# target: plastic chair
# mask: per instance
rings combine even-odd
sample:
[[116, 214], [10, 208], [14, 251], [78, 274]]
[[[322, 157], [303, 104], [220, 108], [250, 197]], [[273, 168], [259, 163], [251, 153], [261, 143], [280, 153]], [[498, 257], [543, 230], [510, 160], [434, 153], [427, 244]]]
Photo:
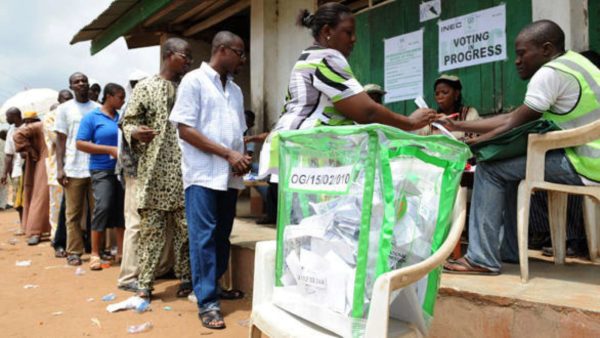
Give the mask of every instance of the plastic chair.
[[[422, 337], [426, 334], [418, 323], [409, 323], [390, 318], [390, 300], [392, 292], [403, 288], [419, 280], [435, 268], [441, 265], [451, 253], [460, 238], [464, 226], [466, 215], [466, 188], [460, 188], [453, 211], [452, 227], [444, 243], [432, 256], [417, 264], [386, 273], [378, 277], [375, 283], [369, 312], [366, 327], [365, 337]], [[270, 337], [339, 337], [339, 336], [292, 314], [278, 307], [272, 303], [272, 296], [275, 283], [275, 269], [276, 241], [263, 241], [256, 244], [253, 301], [253, 305], [250, 323], [249, 337], [254, 338], [261, 337], [261, 331]]]
[[590, 257], [593, 261], [598, 259], [600, 252], [598, 244], [600, 240], [600, 228], [598, 220], [600, 209], [597, 202], [600, 202], [600, 186], [576, 186], [552, 183], [544, 181], [544, 169], [546, 152], [553, 149], [560, 149], [585, 144], [600, 138], [600, 120], [594, 122], [581, 127], [542, 134], [529, 134], [527, 155], [526, 178], [520, 182], [518, 190], [518, 212], [517, 216], [519, 253], [521, 276], [521, 280], [524, 284], [529, 280], [528, 257], [528, 233], [530, 202], [530, 195], [537, 190], [546, 190], [548, 194], [548, 214], [555, 264], [563, 264], [565, 260], [566, 244], [567, 194], [576, 194], [585, 196], [584, 201], [584, 221], [588, 242]]

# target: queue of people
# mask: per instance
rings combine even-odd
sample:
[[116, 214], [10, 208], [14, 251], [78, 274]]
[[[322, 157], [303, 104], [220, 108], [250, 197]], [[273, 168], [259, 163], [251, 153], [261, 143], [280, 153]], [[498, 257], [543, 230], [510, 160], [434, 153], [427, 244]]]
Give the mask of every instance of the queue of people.
[[[221, 330], [225, 325], [220, 309], [219, 299], [239, 299], [245, 295], [240, 290], [223, 290], [217, 283], [227, 268], [231, 232], [238, 189], [243, 188], [240, 178], [250, 170], [251, 158], [243, 153], [245, 124], [242, 93], [231, 77], [245, 64], [244, 44], [237, 35], [224, 31], [215, 35], [211, 59], [197, 70], [188, 73], [192, 60], [190, 45], [182, 39], [172, 37], [163, 43], [161, 68], [158, 74], [142, 79], [138, 77], [129, 84], [134, 88], [128, 101], [124, 87], [110, 82], [103, 89], [101, 103], [94, 100], [97, 96], [85, 74], [77, 72], [69, 76], [69, 90], [59, 92], [58, 103], [41, 121], [36, 112], [22, 112], [16, 107], [6, 112], [11, 128], [7, 134], [5, 169], [2, 182], [7, 182], [9, 175], [14, 183], [14, 208], [22, 208], [21, 227], [29, 245], [35, 245], [49, 235], [57, 258], [66, 258], [68, 265], [82, 266], [84, 254], [89, 253], [89, 270], [101, 271], [109, 259], [122, 267], [117, 286], [150, 301], [155, 278], [172, 270], [181, 282], [175, 296], [187, 298], [193, 291], [198, 301], [200, 318], [204, 326]], [[104, 251], [108, 228], [113, 230], [117, 248], [115, 257], [108, 257]], [[225, 133], [215, 133], [216, 125], [230, 126]]]
[[[222, 290], [217, 282], [227, 268], [238, 190], [244, 188], [242, 177], [252, 169], [252, 158], [246, 151], [245, 143], [266, 141], [262, 151], [271, 156], [270, 146], [279, 131], [360, 123], [379, 123], [426, 135], [438, 132], [429, 125], [436, 120], [469, 144], [485, 140], [537, 118], [552, 120], [566, 130], [596, 120], [599, 102], [596, 81], [600, 80], [600, 70], [584, 57], [564, 48], [564, 32], [549, 20], [536, 21], [523, 29], [516, 40], [517, 68], [521, 77], [530, 81], [523, 105], [509, 113], [481, 120], [476, 109], [463, 104], [460, 78], [444, 74], [433, 83], [438, 110], [420, 108], [408, 116], [394, 113], [381, 103], [385, 91], [377, 85], [362, 86], [356, 79], [347, 60], [356, 41], [354, 16], [349, 8], [338, 3], [326, 3], [313, 14], [305, 10], [298, 17], [298, 25], [310, 29], [315, 44], [303, 50], [292, 70], [282, 114], [270, 133], [245, 137], [249, 114], [244, 112], [243, 92], [233, 79], [246, 62], [246, 48], [241, 37], [224, 30], [213, 37], [210, 60], [190, 72], [193, 57], [189, 43], [180, 38], [168, 38], [163, 44], [159, 74], [133, 80], [130, 99], [121, 85], [110, 83], [104, 87], [101, 103], [95, 102], [96, 93], [85, 74], [77, 72], [69, 77], [69, 89], [59, 92], [59, 105], [40, 121], [36, 113], [10, 108], [5, 115], [12, 128], [8, 129], [2, 183], [13, 182], [14, 206], [21, 214], [21, 227], [32, 246], [49, 233], [57, 257], [66, 257], [68, 265], [81, 266], [84, 253], [89, 252], [89, 270], [103, 270], [105, 231], [112, 228], [118, 245], [114, 262], [121, 265], [118, 287], [151, 301], [154, 280], [172, 267], [179, 282], [177, 298], [196, 294], [201, 324], [214, 330], [226, 327], [218, 300], [243, 298], [240, 290]], [[446, 263], [447, 272], [499, 274], [503, 261], [516, 261], [516, 187], [525, 174], [525, 156], [477, 166], [469, 224], [469, 248], [465, 257]], [[546, 158], [546, 175], [549, 181], [579, 185], [600, 183], [600, 159], [585, 146], [551, 151]], [[258, 172], [270, 174], [276, 202], [278, 174], [274, 159]], [[269, 222], [276, 216], [271, 212]]]

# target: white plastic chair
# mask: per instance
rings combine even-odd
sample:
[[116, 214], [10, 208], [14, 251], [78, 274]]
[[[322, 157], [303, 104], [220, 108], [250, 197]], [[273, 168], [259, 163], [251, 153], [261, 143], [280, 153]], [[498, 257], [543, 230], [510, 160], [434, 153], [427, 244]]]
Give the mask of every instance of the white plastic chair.
[[600, 223], [598, 219], [600, 215], [600, 209], [597, 202], [600, 202], [600, 186], [577, 186], [551, 183], [544, 180], [544, 169], [546, 152], [553, 149], [560, 149], [585, 144], [600, 138], [600, 120], [594, 122], [578, 128], [551, 132], [544, 134], [530, 134], [528, 140], [526, 178], [520, 182], [518, 193], [518, 214], [517, 218], [518, 230], [518, 238], [521, 278], [521, 282], [525, 283], [529, 280], [528, 257], [528, 233], [530, 202], [530, 195], [537, 190], [546, 190], [548, 194], [548, 216], [555, 264], [564, 264], [566, 252], [566, 236], [567, 202], [568, 194], [584, 195], [584, 221], [588, 242], [590, 258], [594, 261], [600, 256]]
[[[392, 292], [403, 288], [419, 280], [435, 268], [441, 265], [453, 250], [461, 235], [464, 226], [466, 215], [466, 188], [460, 188], [454, 208], [452, 226], [447, 238], [438, 251], [423, 262], [386, 273], [378, 277], [375, 283], [369, 312], [366, 327], [365, 337], [423, 337], [425, 333], [420, 330], [418, 323], [409, 323], [390, 318], [390, 296]], [[276, 306], [272, 301], [272, 296], [275, 283], [275, 261], [276, 241], [263, 241], [256, 244], [253, 301], [249, 337], [254, 338], [261, 337], [261, 331], [272, 338], [287, 337], [305, 337], [309, 338], [318, 337], [339, 337], [339, 336], [292, 314]]]

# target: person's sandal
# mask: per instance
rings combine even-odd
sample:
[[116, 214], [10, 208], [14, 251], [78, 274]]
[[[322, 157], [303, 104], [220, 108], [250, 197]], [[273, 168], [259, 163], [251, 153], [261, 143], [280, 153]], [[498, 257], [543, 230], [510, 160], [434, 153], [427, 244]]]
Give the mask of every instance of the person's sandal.
[[188, 295], [192, 293], [193, 289], [192, 284], [191, 282], [181, 282], [179, 285], [176, 295], [177, 298], [184, 298], [188, 297]]
[[455, 274], [478, 275], [491, 275], [493, 276], [501, 274], [499, 271], [494, 271], [471, 263], [464, 257], [455, 260], [450, 259], [443, 265], [443, 272], [446, 273]]
[[137, 293], [138, 289], [137, 281], [133, 281], [128, 283], [118, 285], [118, 289], [125, 291]]
[[82, 261], [80, 256], [73, 254], [67, 256], [67, 264], [71, 266], [78, 266], [82, 265]]
[[105, 261], [110, 261], [114, 259], [114, 257], [109, 250], [105, 250], [100, 254], [100, 258]]
[[234, 289], [230, 290], [225, 290], [221, 289], [219, 293], [219, 298], [225, 300], [232, 300], [241, 299], [245, 296], [243, 291]]
[[[225, 329], [226, 325], [225, 324], [224, 319], [219, 309], [210, 310], [199, 314], [201, 322], [203, 326], [209, 329], [214, 329], [218, 330]], [[219, 324], [214, 324], [219, 322]]]
[[149, 302], [150, 301], [152, 297], [152, 293], [151, 290], [147, 289], [138, 289], [136, 292], [136, 296], [146, 300]]
[[40, 236], [38, 235], [33, 235], [27, 240], [27, 244], [30, 246], [38, 245], [40, 242]]
[[100, 257], [98, 256], [93, 255], [91, 256], [90, 257], [90, 261], [89, 266], [90, 270], [94, 271], [98, 271], [102, 270], [102, 262]]
[[55, 258], [63, 258], [67, 257], [67, 254], [63, 247], [59, 247], [55, 249]]

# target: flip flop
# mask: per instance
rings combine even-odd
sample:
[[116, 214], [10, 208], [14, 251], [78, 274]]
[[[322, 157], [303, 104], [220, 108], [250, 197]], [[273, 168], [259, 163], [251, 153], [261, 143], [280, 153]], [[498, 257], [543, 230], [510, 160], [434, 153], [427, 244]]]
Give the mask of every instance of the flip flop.
[[138, 289], [137, 281], [133, 281], [125, 284], [118, 285], [118, 289], [125, 291], [137, 293]]
[[444, 264], [443, 271], [445, 273], [456, 274], [479, 275], [498, 275], [501, 273], [498, 271], [493, 271], [483, 267], [477, 266], [471, 263], [464, 257], [454, 260], [450, 259]]
[[33, 235], [27, 240], [27, 244], [30, 246], [38, 245], [40, 243], [40, 239], [41, 240], [39, 235]]
[[110, 261], [114, 259], [114, 255], [113, 257], [110, 251], [104, 251], [100, 254], [100, 258], [105, 261]]
[[95, 271], [99, 271], [103, 269], [102, 266], [102, 262], [100, 257], [98, 256], [93, 255], [91, 256], [90, 257], [90, 261], [89, 266], [90, 270]]
[[68, 265], [73, 266], [80, 266], [82, 263], [81, 257], [77, 255], [73, 254], [69, 255], [68, 254], [67, 261]]
[[[201, 322], [203, 326], [210, 329], [214, 329], [218, 330], [225, 329], [226, 326], [223, 317], [219, 309], [215, 309], [211, 310], [199, 314]], [[210, 323], [221, 322], [220, 324], [212, 324]]]
[[149, 289], [137, 289], [136, 294], [136, 296], [147, 300], [150, 301], [152, 297], [152, 291]]
[[186, 298], [193, 290], [192, 283], [190, 282], [181, 282], [179, 285], [176, 295], [177, 298]]
[[242, 299], [245, 295], [243, 291], [234, 289], [230, 290], [225, 290], [221, 289], [219, 295], [220, 299], [227, 300], [231, 300]]
[[67, 254], [63, 247], [57, 247], [59, 248], [55, 249], [55, 257], [58, 258], [63, 258], [67, 257]]

